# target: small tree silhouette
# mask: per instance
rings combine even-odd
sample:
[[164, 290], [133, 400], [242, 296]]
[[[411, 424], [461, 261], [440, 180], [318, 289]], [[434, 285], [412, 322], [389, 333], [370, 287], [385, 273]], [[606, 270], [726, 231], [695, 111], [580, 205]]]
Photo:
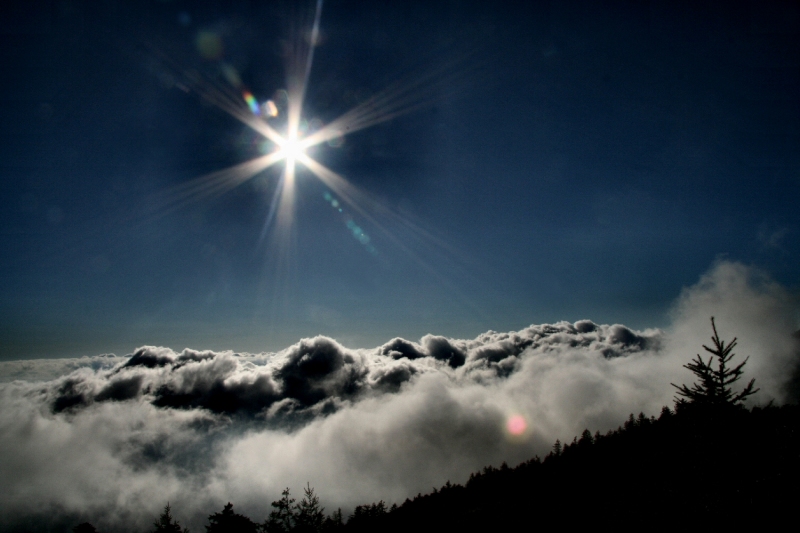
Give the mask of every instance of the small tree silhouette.
[[296, 524], [295, 531], [306, 533], [308, 532], [315, 533], [321, 530], [325, 518], [324, 509], [319, 506], [319, 497], [315, 495], [314, 489], [310, 487], [310, 482], [307, 486], [304, 490], [304, 497], [295, 507], [296, 512], [295, 517]]
[[[349, 518], [347, 524], [348, 529], [355, 527], [356, 530], [363, 528], [366, 524], [375, 523], [375, 520], [382, 518], [387, 514], [387, 507], [384, 501], [380, 500], [378, 503], [374, 503], [370, 505], [360, 505], [355, 508], [353, 513]], [[438, 493], [437, 489], [434, 487], [433, 495]]]
[[209, 525], [205, 526], [207, 533], [258, 533], [258, 525], [251, 521], [248, 517], [233, 512], [233, 506], [230, 502], [224, 507], [222, 512], [213, 514], [208, 517]]
[[322, 531], [328, 533], [332, 533], [340, 531], [344, 528], [343, 516], [342, 513], [341, 508], [339, 508], [330, 515], [331, 516], [326, 517], [322, 525]]
[[181, 528], [180, 523], [172, 519], [170, 504], [168, 502], [163, 511], [154, 523], [154, 527], [151, 533], [189, 533], [188, 528]]
[[[728, 364], [734, 355], [732, 351], [737, 341], [736, 337], [727, 345], [719, 338], [713, 317], [710, 317], [714, 334], [712, 338], [713, 348], [703, 345], [704, 349], [713, 355], [706, 363], [698, 353], [694, 360], [683, 366], [693, 372], [699, 378], [699, 382], [694, 383], [691, 388], [684, 385], [679, 386], [672, 383], [678, 390], [678, 395], [684, 398], [676, 398], [676, 404], [689, 403], [712, 406], [735, 405], [739, 404], [747, 397], [756, 393], [759, 389], [753, 389], [755, 379], [753, 378], [741, 392], [735, 394], [730, 385], [739, 380], [743, 373], [742, 369], [749, 357], [733, 368], [729, 368]], [[714, 356], [718, 360], [716, 370], [713, 366]]]
[[288, 487], [282, 492], [282, 498], [270, 504], [274, 509], [270, 514], [262, 526], [262, 530], [268, 533], [287, 533], [293, 530], [297, 519], [294, 503], [295, 499], [290, 497], [290, 491]]

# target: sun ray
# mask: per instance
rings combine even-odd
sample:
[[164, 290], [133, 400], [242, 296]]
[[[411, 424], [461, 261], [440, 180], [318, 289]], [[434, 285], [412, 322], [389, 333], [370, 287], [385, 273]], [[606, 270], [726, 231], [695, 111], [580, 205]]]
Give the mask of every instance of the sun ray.
[[[155, 205], [164, 210], [173, 210], [200, 199], [223, 194], [280, 161], [284, 165], [273, 192], [258, 241], [269, 250], [264, 265], [274, 285], [270, 304], [276, 313], [281, 306], [277, 300], [288, 302], [288, 282], [293, 258], [296, 182], [299, 166], [305, 167], [398, 250], [455, 293], [461, 293], [448, 278], [458, 266], [446, 257], [460, 255], [446, 239], [438, 238], [310, 156], [306, 149], [391, 120], [402, 115], [434, 105], [466, 85], [464, 80], [474, 74], [476, 62], [469, 63], [474, 68], [462, 69], [466, 56], [390, 85], [306, 136], [300, 126], [314, 58], [314, 50], [319, 40], [319, 30], [323, 1], [316, 0], [314, 9], [303, 13], [312, 28], [309, 34], [304, 32], [302, 23], [290, 33], [292, 38], [284, 42], [286, 62], [286, 109], [280, 109], [270, 100], [261, 105], [236, 76], [225, 76], [232, 88], [193, 70], [179, 69], [161, 53], [161, 58], [172, 67], [180, 80], [175, 86], [197, 95], [274, 144], [274, 152], [207, 175], [168, 190]], [[459, 295], [468, 305], [469, 298]]]
[[165, 69], [179, 80], [174, 86], [188, 92], [193, 92], [209, 104], [221, 110], [271, 141], [277, 143], [283, 138], [275, 129], [262, 118], [254, 114], [246, 103], [243, 104], [243, 93], [239, 87], [232, 87], [223, 85], [208, 78], [196, 70], [183, 68], [167, 54], [163, 52], [153, 44], [148, 44], [147, 47], [155, 60], [160, 61]]
[[157, 214], [164, 214], [183, 207], [188, 204], [202, 199], [221, 195], [247, 181], [259, 173], [282, 160], [284, 155], [274, 152], [191, 180], [171, 188], [154, 198], [152, 204], [152, 210]]
[[[443, 93], [456, 85], [452, 65], [446, 65], [403, 83], [396, 83], [374, 95], [305, 138], [301, 138], [300, 125], [304, 100], [313, 63], [314, 49], [318, 41], [323, 0], [317, 0], [310, 34], [304, 36], [302, 31], [296, 31], [287, 54], [287, 84], [288, 108], [286, 112], [286, 131], [283, 135], [263, 117], [253, 111], [257, 103], [249, 91], [230, 88], [206, 78], [196, 70], [180, 69], [163, 54], [156, 54], [165, 62], [173, 66], [183, 80], [178, 85], [197, 94], [208, 103], [221, 110], [275, 144], [277, 149], [271, 154], [197, 179], [169, 191], [166, 195], [168, 204], [173, 204], [177, 207], [210, 195], [223, 193], [264, 169], [280, 161], [285, 161], [285, 181], [281, 194], [290, 194], [293, 190], [297, 163], [312, 161], [304, 151], [311, 147], [387, 121], [429, 105], [441, 97]], [[339, 175], [341, 183], [347, 182]]]
[[468, 280], [467, 286], [476, 287], [480, 285], [480, 281], [464, 266], [473, 262], [447, 240], [433, 234], [406, 216], [402, 216], [337, 173], [304, 154], [297, 159], [356, 212], [378, 230], [386, 240], [440, 284], [445, 287], [465, 305], [478, 315], [489, 318], [464, 290], [454, 283], [454, 279]]
[[200, 97], [241, 122], [266, 138], [276, 143], [280, 142], [283, 138], [279, 133], [262, 118], [253, 114], [247, 104], [243, 105], [241, 94], [221, 88], [207, 80], [203, 79], [198, 73], [192, 71], [187, 78], [192, 82], [191, 86]]
[[365, 129], [432, 105], [461, 85], [460, 78], [466, 74], [458, 68], [462, 61], [458, 60], [421, 74], [405, 82], [396, 82], [385, 89], [375, 94], [302, 140], [302, 146], [306, 148], [349, 134]]
[[433, 269], [432, 265], [427, 261], [406, 242], [395, 234], [389, 227], [402, 228], [416, 241], [428, 242], [428, 247], [453, 253], [457, 252], [451, 245], [444, 240], [436, 237], [408, 219], [399, 215], [340, 175], [303, 153], [298, 160], [360, 215], [381, 231], [392, 243], [427, 269]]

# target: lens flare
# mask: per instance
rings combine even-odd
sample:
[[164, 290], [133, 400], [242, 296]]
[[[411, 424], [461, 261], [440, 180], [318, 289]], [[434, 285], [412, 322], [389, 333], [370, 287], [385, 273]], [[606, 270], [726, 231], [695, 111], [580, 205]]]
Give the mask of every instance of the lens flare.
[[330, 206], [339, 213], [342, 214], [345, 221], [345, 225], [357, 241], [362, 244], [369, 253], [373, 255], [377, 255], [377, 250], [371, 243], [371, 239], [367, 233], [362, 229], [348, 213], [345, 213], [343, 208], [338, 200], [330, 192], [326, 191], [323, 195], [323, 197]]
[[506, 428], [509, 433], [514, 436], [520, 436], [525, 433], [528, 427], [525, 418], [521, 415], [513, 415], [508, 419], [506, 424]]
[[262, 105], [262, 109], [263, 115], [269, 117], [274, 117], [278, 116], [278, 108], [273, 100], [268, 100]]
[[[260, 104], [252, 93], [246, 89], [237, 70], [221, 60], [225, 54], [223, 38], [213, 31], [200, 31], [194, 40], [197, 50], [203, 59], [216, 61], [223, 74], [224, 85], [195, 69], [186, 69], [156, 48], [150, 47], [155, 57], [175, 73], [175, 87], [196, 94], [206, 102], [228, 114], [262, 137], [261, 141], [251, 144], [260, 154], [246, 162], [190, 180], [166, 191], [153, 199], [149, 214], [158, 216], [205, 198], [224, 194], [269, 168], [282, 164], [283, 171], [271, 187], [272, 195], [259, 241], [274, 251], [268, 256], [276, 268], [275, 287], [285, 288], [291, 285], [279, 279], [280, 272], [291, 272], [291, 249], [295, 245], [293, 229], [296, 169], [303, 167], [303, 176], [315, 175], [331, 192], [330, 206], [341, 214], [347, 229], [366, 251], [376, 256], [375, 239], [365, 231], [366, 225], [416, 262], [418, 266], [456, 294], [463, 303], [477, 310], [471, 299], [452, 282], [454, 274], [471, 277], [463, 268], [464, 261], [461, 253], [446, 240], [425, 230], [407, 214], [401, 215], [374, 196], [361, 189], [317, 160], [315, 153], [306, 153], [313, 147], [322, 145], [340, 149], [348, 135], [431, 105], [473, 78], [467, 70], [459, 72], [454, 70], [465, 58], [444, 64], [411, 78], [399, 81], [372, 95], [338, 117], [324, 124], [318, 119], [304, 120], [303, 108], [316, 46], [320, 44], [319, 31], [323, 1], [316, 0], [314, 9], [309, 10], [293, 28], [300, 28], [311, 22], [311, 37], [296, 31], [285, 42], [286, 88], [275, 90], [271, 98]], [[280, 299], [277, 290], [271, 304], [276, 310]]]
[[242, 81], [240, 75], [237, 70], [234, 66], [228, 63], [222, 63], [220, 66], [223, 75], [230, 85], [236, 88], [242, 87]]
[[251, 111], [254, 115], [259, 116], [261, 113], [260, 107], [257, 101], [253, 95], [249, 91], [245, 90], [243, 92], [243, 97], [245, 101], [248, 105]]
[[219, 60], [223, 55], [224, 51], [224, 47], [222, 39], [218, 34], [212, 31], [199, 31], [196, 37], [195, 44], [197, 49], [202, 58], [209, 60]]

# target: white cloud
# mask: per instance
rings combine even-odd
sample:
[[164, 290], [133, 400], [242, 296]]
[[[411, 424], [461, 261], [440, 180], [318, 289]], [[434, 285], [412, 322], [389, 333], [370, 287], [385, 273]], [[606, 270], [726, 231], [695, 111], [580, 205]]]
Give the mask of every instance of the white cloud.
[[[556, 438], [570, 439], [585, 428], [604, 432], [621, 424], [631, 411], [657, 415], [662, 405], [671, 405], [675, 383], [692, 382], [693, 375], [683, 367], [711, 336], [709, 317], [714, 314], [722, 338], [739, 337], [738, 357], [753, 355], [744, 370], [762, 389], [754, 401], [783, 400], [786, 381], [797, 361], [797, 339], [793, 337], [796, 302], [786, 290], [753, 269], [734, 263], [720, 263], [678, 298], [668, 330], [633, 331], [621, 325], [598, 325], [589, 321], [536, 325], [510, 333], [488, 332], [468, 341], [428, 335], [416, 343], [397, 338], [374, 350], [351, 350], [326, 337], [307, 338], [277, 354], [235, 354], [143, 347], [129, 358], [20, 362], [0, 369], [14, 377], [29, 376], [31, 380], [0, 383], [0, 513], [8, 525], [20, 517], [38, 513], [91, 521], [104, 531], [133, 524], [145, 529], [168, 499], [176, 516], [197, 531], [206, 517], [229, 501], [256, 521], [263, 520], [284, 487], [314, 486], [329, 510], [383, 499], [395, 503], [447, 481], [464, 482], [469, 473], [489, 464], [516, 463], [537, 454], [545, 455]], [[524, 437], [509, 437], [504, 425], [511, 415], [524, 415], [530, 428]]]

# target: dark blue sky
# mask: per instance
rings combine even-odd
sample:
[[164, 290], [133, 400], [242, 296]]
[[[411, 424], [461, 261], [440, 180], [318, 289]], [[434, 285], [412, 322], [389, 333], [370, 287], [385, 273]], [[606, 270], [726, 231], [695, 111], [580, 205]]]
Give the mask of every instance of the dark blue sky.
[[[671, 302], [721, 257], [758, 266], [783, 283], [798, 287], [800, 164], [800, 3], [782, 2], [571, 2], [325, 2], [303, 116], [327, 122], [393, 84], [425, 79], [411, 96], [426, 99], [426, 106], [347, 137], [342, 147], [316, 146], [311, 155], [404, 219], [430, 233], [424, 240], [368, 204], [336, 210], [324, 194], [332, 192], [308, 171], [298, 170], [291, 263], [282, 268], [276, 248], [260, 238], [282, 166], [277, 166], [221, 196], [207, 197], [166, 213], [152, 207], [170, 188], [259, 155], [260, 136], [195, 93], [181, 89], [181, 71], [195, 71], [222, 87], [231, 68], [260, 102], [286, 87], [284, 44], [309, 14], [290, 2], [174, 2], [17, 2], [0, 16], [0, 202], [0, 344], [3, 359], [129, 352], [143, 344], [250, 351], [278, 350], [305, 336], [327, 334], [350, 346], [374, 346], [396, 336], [415, 339], [428, 332], [466, 338], [488, 330], [513, 330], [532, 323], [585, 319], [640, 328], [665, 325]], [[203, 57], [197, 45], [199, 35], [215, 35], [223, 45], [216, 57]], [[374, 252], [354, 237], [354, 224], [370, 237]]]

